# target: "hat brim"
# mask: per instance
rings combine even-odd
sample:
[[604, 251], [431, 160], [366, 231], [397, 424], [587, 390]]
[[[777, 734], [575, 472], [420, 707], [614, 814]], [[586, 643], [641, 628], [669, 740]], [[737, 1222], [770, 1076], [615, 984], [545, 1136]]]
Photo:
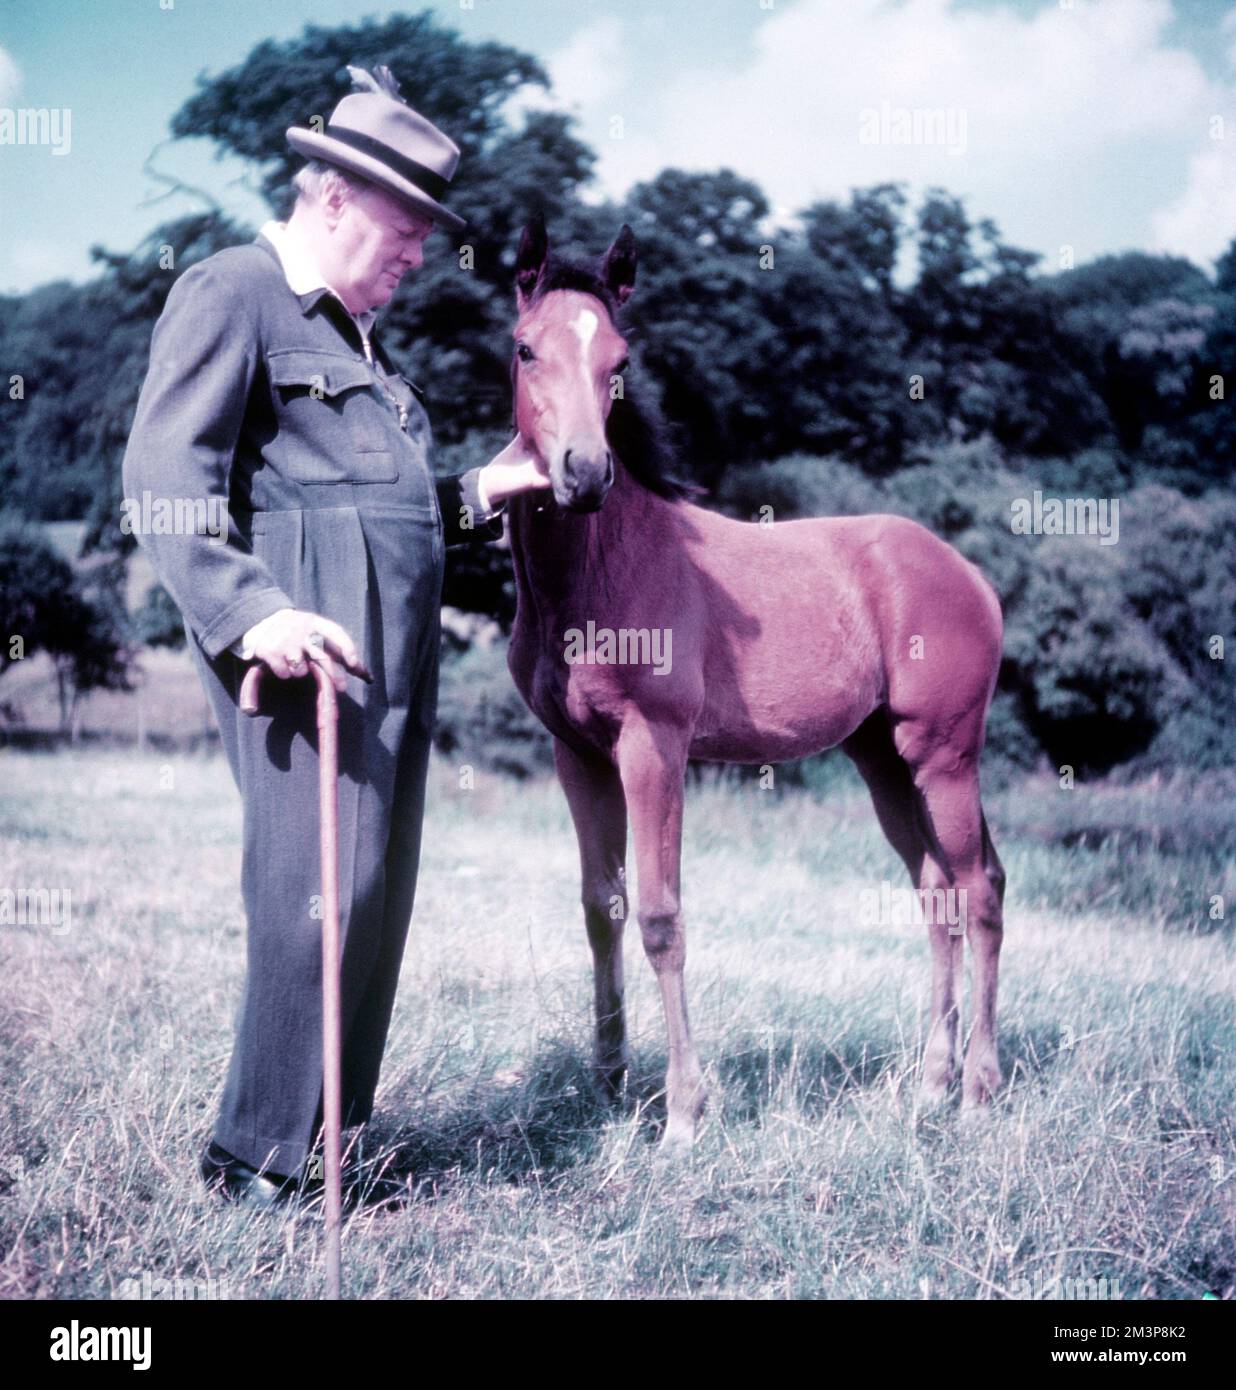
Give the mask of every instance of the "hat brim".
[[306, 128], [292, 127], [286, 133], [289, 144], [307, 158], [320, 159], [357, 173], [421, 211], [436, 223], [452, 231], [462, 230], [467, 224], [465, 220], [449, 210], [377, 159], [358, 151], [339, 141]]

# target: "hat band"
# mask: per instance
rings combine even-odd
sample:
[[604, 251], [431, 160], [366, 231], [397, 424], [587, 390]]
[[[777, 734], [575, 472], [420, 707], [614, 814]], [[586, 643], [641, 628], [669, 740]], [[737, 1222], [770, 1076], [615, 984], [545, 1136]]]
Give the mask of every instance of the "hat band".
[[345, 127], [327, 124], [324, 134], [380, 161], [433, 198], [440, 199], [448, 188], [449, 180], [415, 160], [405, 156], [378, 140]]

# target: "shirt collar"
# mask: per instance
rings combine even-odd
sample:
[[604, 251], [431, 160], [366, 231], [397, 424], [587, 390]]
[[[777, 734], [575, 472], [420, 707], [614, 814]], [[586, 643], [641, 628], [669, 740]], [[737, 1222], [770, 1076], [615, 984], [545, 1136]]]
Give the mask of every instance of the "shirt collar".
[[[343, 303], [342, 299], [332, 287], [327, 284], [308, 250], [288, 236], [286, 224], [269, 219], [259, 231], [273, 246], [280, 260], [289, 288], [300, 297], [322, 288], [327, 290]], [[373, 310], [351, 315], [367, 338], [377, 316]]]

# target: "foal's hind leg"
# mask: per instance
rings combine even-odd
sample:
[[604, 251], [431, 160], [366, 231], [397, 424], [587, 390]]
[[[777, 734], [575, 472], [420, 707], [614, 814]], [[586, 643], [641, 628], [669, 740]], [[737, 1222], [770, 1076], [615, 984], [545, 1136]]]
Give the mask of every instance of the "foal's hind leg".
[[983, 868], [991, 890], [988, 902], [989, 924], [976, 935], [970, 935], [974, 978], [974, 1026], [966, 1056], [963, 1084], [963, 1104], [982, 1103], [994, 1094], [1002, 1080], [998, 1057], [996, 1020], [999, 958], [1003, 932], [1003, 906], [1005, 886], [1005, 871], [992, 841], [985, 817], [980, 807]]
[[638, 913], [645, 951], [658, 981], [667, 1023], [669, 1058], [666, 1086], [667, 1124], [662, 1143], [666, 1149], [689, 1148], [707, 1096], [703, 1075], [690, 1033], [684, 985], [685, 931], [680, 904], [680, 866], [686, 744], [682, 730], [630, 720], [620, 732], [616, 752], [632, 828], [638, 880]]
[[963, 1109], [988, 1102], [1001, 1084], [996, 1032], [998, 969], [1003, 932], [1002, 908], [1004, 875], [986, 827], [979, 794], [977, 757], [958, 756], [955, 750], [939, 750], [919, 763], [913, 773], [922, 798], [930, 837], [923, 886], [964, 890], [965, 932], [971, 947], [971, 1032], [964, 1059], [962, 1079]]
[[[927, 840], [921, 798], [910, 769], [894, 743], [886, 712], [882, 708], [871, 715], [842, 745], [867, 783], [882, 830], [904, 862], [915, 888], [931, 887], [939, 873], [927, 860]], [[919, 1090], [919, 1104], [924, 1110], [936, 1107], [945, 1099], [957, 1075], [957, 1037], [960, 1011], [957, 993], [963, 946], [962, 937], [950, 933], [946, 922], [932, 923], [928, 926], [932, 955], [932, 990], [930, 1015]]]
[[620, 1092], [627, 1065], [624, 1007], [623, 932], [628, 906], [624, 867], [627, 835], [626, 804], [620, 777], [613, 765], [599, 757], [585, 757], [555, 738], [554, 751], [557, 771], [571, 810], [580, 850], [582, 894], [586, 928], [594, 965], [595, 1011], [595, 1064], [599, 1085], [610, 1099]]

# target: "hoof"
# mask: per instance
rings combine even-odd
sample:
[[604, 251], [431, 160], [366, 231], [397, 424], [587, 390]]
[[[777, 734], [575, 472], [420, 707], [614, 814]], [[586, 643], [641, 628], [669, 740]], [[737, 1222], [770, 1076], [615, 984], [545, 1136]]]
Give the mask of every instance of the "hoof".
[[665, 1131], [657, 1147], [657, 1158], [667, 1161], [676, 1162], [689, 1158], [694, 1146], [694, 1127], [681, 1126], [676, 1127], [671, 1124]]
[[992, 1105], [984, 1102], [968, 1102], [963, 1099], [958, 1116], [958, 1124], [962, 1130], [972, 1135], [983, 1132], [992, 1122], [994, 1115]]
[[616, 1104], [622, 1099], [626, 1091], [627, 1067], [625, 1061], [617, 1064], [598, 1065], [594, 1069], [594, 1082], [599, 1095], [607, 1104]]
[[928, 1115], [942, 1109], [948, 1101], [956, 1079], [950, 1072], [939, 1075], [926, 1077], [921, 1081], [916, 1095], [915, 1108], [918, 1114]]
[[1002, 1086], [1003, 1081], [998, 1064], [990, 1060], [984, 1063], [977, 1063], [966, 1067], [963, 1074], [963, 1096], [962, 1105], [963, 1111], [982, 1111], [989, 1107]]
[[947, 1106], [951, 1087], [945, 1086], [920, 1086], [918, 1092], [915, 1096], [915, 1115], [936, 1115]]

